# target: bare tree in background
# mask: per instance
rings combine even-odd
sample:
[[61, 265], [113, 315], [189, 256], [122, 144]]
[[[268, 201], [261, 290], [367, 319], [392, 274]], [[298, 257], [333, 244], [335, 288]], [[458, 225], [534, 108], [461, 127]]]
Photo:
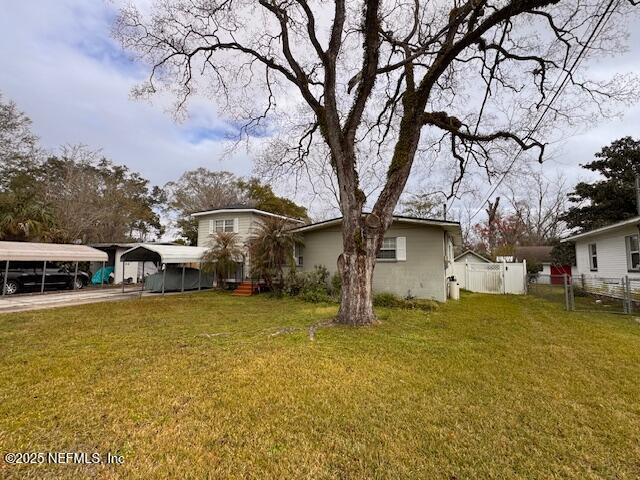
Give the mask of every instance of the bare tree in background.
[[[295, 0], [165, 0], [156, 4], [147, 16], [132, 7], [122, 10], [114, 30], [124, 46], [152, 65], [149, 81], [135, 91], [140, 94], [152, 94], [162, 87], [178, 95], [177, 109], [183, 108], [190, 94], [199, 90], [214, 97], [219, 108], [235, 119], [244, 119], [243, 131], [250, 136], [263, 127], [271, 128], [274, 140], [268, 156], [275, 170], [305, 169], [309, 153], [317, 149], [326, 155], [337, 183], [342, 222], [343, 251], [337, 263], [342, 277], [342, 296], [337, 321], [353, 325], [370, 324], [375, 320], [372, 304], [372, 280], [376, 258], [400, 197], [416, 162], [423, 153], [436, 149], [458, 164], [462, 176], [469, 161], [489, 170], [497, 152], [532, 151], [541, 160], [545, 144], [537, 138], [532, 119], [540, 109], [552, 111], [548, 121], [573, 121], [585, 117], [590, 101], [599, 115], [616, 100], [630, 100], [635, 87], [623, 78], [597, 83], [580, 77], [573, 69], [577, 52], [592, 56], [618, 47], [628, 4], [615, 1], [614, 21], [597, 37], [589, 35], [613, 9], [596, 0], [490, 0], [446, 1], [365, 0], [360, 2]], [[496, 107], [479, 121], [477, 93], [490, 83]], [[554, 88], [568, 71], [568, 88], [559, 102], [555, 102]], [[365, 174], [380, 181], [375, 191], [366, 192], [361, 180]], [[371, 205], [371, 214], [363, 215], [364, 205]], [[577, 109], [576, 97], [584, 98]]]
[[32, 123], [29, 117], [19, 110], [15, 103], [11, 101], [4, 103], [0, 92], [0, 192], [4, 189], [9, 176], [9, 171], [30, 167], [41, 155], [38, 145], [38, 138], [31, 130]]
[[198, 221], [189, 215], [195, 212], [233, 205], [243, 205], [249, 207], [253, 206], [255, 202], [249, 199], [245, 192], [238, 185], [238, 177], [229, 172], [221, 171], [213, 171], [203, 168], [184, 172], [177, 181], [168, 182], [164, 188], [167, 194], [167, 203], [168, 209], [175, 217], [176, 226], [189, 244], [197, 245]]
[[536, 170], [509, 187], [507, 197], [511, 209], [524, 227], [525, 237], [521, 242], [531, 245], [545, 245], [560, 238], [566, 229], [566, 225], [561, 218], [566, 209], [569, 190], [566, 184], [566, 179], [561, 173], [551, 180], [542, 173]]

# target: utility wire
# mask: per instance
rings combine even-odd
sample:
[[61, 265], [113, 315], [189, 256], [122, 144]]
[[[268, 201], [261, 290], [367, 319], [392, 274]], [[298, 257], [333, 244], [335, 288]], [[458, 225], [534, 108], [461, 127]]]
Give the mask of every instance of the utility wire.
[[[477, 134], [487, 101], [491, 93], [491, 84], [495, 77], [495, 72], [499, 62], [500, 49], [497, 49], [495, 55], [493, 64], [489, 72], [489, 77], [477, 119], [473, 132], [474, 136]], [[448, 210], [453, 204], [454, 199], [457, 197], [462, 181], [462, 177], [467, 166], [471, 155], [471, 151], [474, 142], [472, 140], [467, 150], [467, 154], [464, 162], [461, 168], [459, 180], [454, 191], [447, 198], [446, 210]], [[499, 42], [499, 46], [501, 49], [507, 34], [509, 23], [505, 21], [505, 25]]]
[[[562, 92], [568, 83], [572, 76], [574, 71], [581, 61], [589, 45], [593, 40], [600, 33], [615, 11], [615, 7], [612, 11], [611, 8], [615, 2], [619, 2], [619, 0], [611, 0], [600, 17], [595, 27], [589, 36], [567, 72], [562, 82], [559, 87], [545, 107], [537, 122], [527, 135], [524, 140], [529, 139], [539, 127], [552, 105]], [[524, 150], [520, 149], [503, 174], [498, 182], [494, 186], [475, 212], [470, 218], [469, 221], [473, 220], [478, 214], [500, 186], [521, 154]]]

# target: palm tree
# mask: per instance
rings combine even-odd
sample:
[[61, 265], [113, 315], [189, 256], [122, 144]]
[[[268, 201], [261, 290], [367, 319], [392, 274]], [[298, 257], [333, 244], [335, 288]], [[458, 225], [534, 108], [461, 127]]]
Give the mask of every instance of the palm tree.
[[226, 289], [226, 279], [231, 271], [235, 271], [238, 262], [242, 260], [243, 254], [243, 250], [235, 233], [223, 232], [219, 232], [213, 235], [214, 242], [213, 245], [204, 255], [202, 259], [203, 264], [202, 267], [204, 271], [211, 272], [215, 274], [217, 278], [221, 279], [223, 285]]
[[276, 284], [280, 285], [283, 279], [283, 268], [288, 264], [291, 269], [295, 268], [294, 259], [294, 249], [296, 244], [301, 244], [301, 237], [291, 232], [293, 225], [291, 221], [276, 217], [268, 217], [261, 221], [250, 238], [248, 243], [251, 262], [252, 278], [263, 279], [268, 287], [273, 289]]
[[55, 238], [58, 232], [53, 226], [53, 217], [48, 209], [38, 204], [11, 201], [3, 196], [0, 200], [0, 239], [5, 240], [44, 240], [49, 241]]

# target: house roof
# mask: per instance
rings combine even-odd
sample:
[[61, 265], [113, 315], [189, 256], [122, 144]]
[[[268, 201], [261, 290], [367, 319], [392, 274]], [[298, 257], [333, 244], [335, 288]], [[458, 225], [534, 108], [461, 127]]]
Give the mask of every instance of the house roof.
[[[451, 221], [432, 219], [428, 219], [413, 217], [394, 215], [392, 220], [395, 222], [428, 226], [439, 226], [452, 235], [455, 245], [462, 244], [462, 235], [460, 223]], [[330, 227], [333, 226], [340, 225], [343, 217], [336, 217], [336, 218], [324, 221], [314, 223], [294, 228], [292, 231], [296, 233], [303, 233]]]
[[525, 260], [529, 263], [552, 263], [551, 251], [553, 250], [553, 246], [516, 246], [514, 249], [514, 256], [518, 260]]
[[108, 261], [108, 255], [104, 252], [86, 245], [45, 243], [25, 242], [12, 242], [0, 241], [0, 260], [19, 261]]
[[462, 253], [454, 258], [454, 262], [468, 254], [474, 256], [482, 261], [486, 263], [493, 263], [492, 261], [481, 255], [469, 249], [467, 249]]
[[609, 232], [617, 229], [640, 224], [640, 216], [635, 216], [623, 221], [599, 228], [585, 232], [570, 236], [560, 241], [569, 242]]
[[300, 223], [305, 223], [301, 220], [273, 213], [258, 209], [252, 208], [248, 208], [245, 206], [228, 206], [223, 208], [206, 210], [202, 211], [194, 212], [190, 215], [193, 217], [197, 217], [211, 214], [216, 213], [253, 213], [258, 215], [269, 216], [289, 220]]
[[145, 244], [150, 245], [148, 244], [159, 245], [174, 245], [174, 242], [147, 242], [149, 243], [143, 242], [102, 242], [98, 243], [94, 243], [89, 246], [100, 249], [103, 248], [131, 248], [136, 246]]
[[177, 245], [162, 245], [150, 243], [148, 244], [140, 244], [124, 252], [121, 256], [121, 261], [159, 261], [166, 264], [189, 263], [199, 263], [207, 250], [205, 247], [200, 247]]

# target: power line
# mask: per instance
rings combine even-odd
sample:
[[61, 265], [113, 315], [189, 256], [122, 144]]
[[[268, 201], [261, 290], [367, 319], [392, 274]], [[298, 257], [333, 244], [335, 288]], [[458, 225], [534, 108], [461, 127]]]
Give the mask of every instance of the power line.
[[[499, 49], [496, 50], [494, 61], [489, 73], [489, 77], [477, 119], [474, 129], [473, 136], [477, 135], [479, 127], [489, 95], [491, 94], [491, 84], [495, 76], [495, 72], [499, 62], [500, 49], [501, 49], [508, 30], [508, 24], [506, 21], [504, 27], [499, 43]], [[448, 200], [445, 204], [445, 209], [449, 209], [453, 204], [453, 202], [459, 191], [462, 181], [463, 175], [471, 155], [471, 151], [474, 142], [472, 140], [467, 150], [467, 154], [465, 160], [461, 166], [460, 177], [454, 192], [446, 199]]]
[[[582, 47], [569, 69], [566, 73], [564, 78], [558, 89], [547, 104], [534, 126], [527, 135], [524, 140], [529, 139], [538, 128], [552, 105], [565, 88], [572, 76], [574, 71], [582, 60], [583, 56], [592, 40], [600, 33], [613, 14], [616, 9], [609, 11], [613, 5], [617, 0], [611, 0], [608, 4], [593, 30]], [[475, 218], [502, 183], [513, 166], [521, 154], [524, 150], [521, 148], [509, 165], [498, 182], [491, 190], [485, 199], [480, 205], [473, 215], [470, 217], [469, 222]], [[558, 80], [557, 78], [554, 87]]]

